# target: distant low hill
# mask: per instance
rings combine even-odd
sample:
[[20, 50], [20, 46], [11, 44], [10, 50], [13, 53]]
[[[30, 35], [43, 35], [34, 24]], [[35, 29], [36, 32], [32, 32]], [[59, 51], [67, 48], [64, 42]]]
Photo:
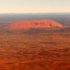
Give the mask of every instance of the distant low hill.
[[14, 29], [12, 30], [17, 29], [23, 29], [36, 28], [63, 28], [63, 25], [60, 23], [56, 21], [49, 19], [46, 19], [42, 20], [27, 20], [17, 21], [13, 23], [8, 26], [9, 29]]

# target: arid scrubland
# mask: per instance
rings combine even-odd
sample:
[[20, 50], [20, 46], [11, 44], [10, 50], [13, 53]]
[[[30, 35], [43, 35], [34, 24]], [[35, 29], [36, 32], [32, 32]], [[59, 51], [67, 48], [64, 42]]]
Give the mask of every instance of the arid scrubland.
[[1, 34], [0, 37], [0, 70], [70, 70], [70, 34], [69, 30], [68, 32], [59, 32], [55, 31], [57, 32], [46, 32], [34, 34], [24, 34], [26, 33], [18, 34], [11, 33], [5, 34]]

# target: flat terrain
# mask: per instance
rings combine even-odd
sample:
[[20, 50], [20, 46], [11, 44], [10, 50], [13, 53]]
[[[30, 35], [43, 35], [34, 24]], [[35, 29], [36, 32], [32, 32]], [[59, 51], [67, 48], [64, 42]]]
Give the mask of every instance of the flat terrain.
[[12, 33], [0, 34], [0, 70], [70, 70], [70, 33], [69, 29], [66, 31], [62, 31], [50, 32], [46, 32], [34, 34], [26, 34], [28, 33], [24, 34], [26, 33], [16, 34]]

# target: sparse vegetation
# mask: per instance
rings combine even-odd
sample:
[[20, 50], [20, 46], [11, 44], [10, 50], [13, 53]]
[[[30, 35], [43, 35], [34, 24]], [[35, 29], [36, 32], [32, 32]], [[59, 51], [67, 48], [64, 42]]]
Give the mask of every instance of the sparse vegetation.
[[69, 32], [63, 31], [64, 32], [60, 31], [52, 31], [48, 32], [46, 31], [44, 32], [40, 32], [36, 34], [31, 34], [23, 33], [17, 34], [9, 32], [11, 33], [5, 33], [0, 35], [0, 70], [69, 70], [70, 68], [70, 32], [68, 31]]

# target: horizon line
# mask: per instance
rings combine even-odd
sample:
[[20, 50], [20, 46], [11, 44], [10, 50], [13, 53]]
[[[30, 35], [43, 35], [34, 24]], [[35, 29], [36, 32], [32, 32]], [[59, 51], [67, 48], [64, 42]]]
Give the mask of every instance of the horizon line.
[[70, 14], [70, 12], [46, 12], [44, 13], [0, 13], [1, 14]]

